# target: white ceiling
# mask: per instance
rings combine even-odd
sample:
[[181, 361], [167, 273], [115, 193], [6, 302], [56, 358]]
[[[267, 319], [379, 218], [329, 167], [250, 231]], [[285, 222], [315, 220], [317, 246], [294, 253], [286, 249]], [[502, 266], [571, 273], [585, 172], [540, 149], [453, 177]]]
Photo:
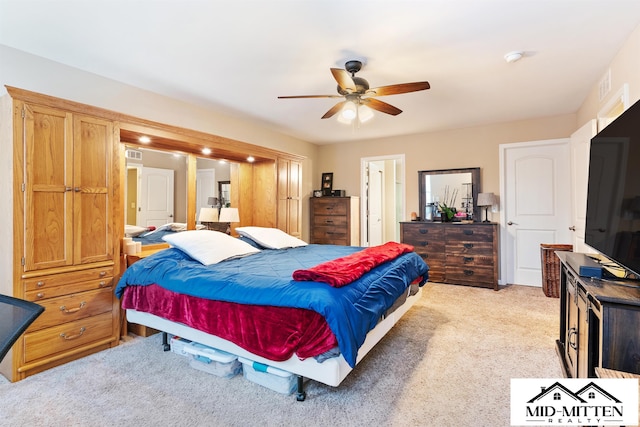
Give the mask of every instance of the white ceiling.
[[[256, 120], [275, 130], [318, 144], [418, 133], [576, 112], [591, 89], [600, 81], [620, 47], [640, 22], [640, 0], [424, 0], [420, 1], [308, 0], [164, 0], [0, 0], [0, 43], [18, 49], [167, 96]], [[366, 78], [372, 87], [425, 80], [430, 81], [431, 90], [379, 98], [403, 110], [402, 114], [394, 117], [380, 113], [357, 129], [338, 123], [335, 118], [319, 119], [338, 99], [276, 99], [280, 95], [336, 94], [336, 83], [328, 69], [342, 66], [349, 59], [360, 59], [366, 64], [357, 76]], [[526, 52], [522, 60], [509, 64], [502, 57], [513, 49]]]

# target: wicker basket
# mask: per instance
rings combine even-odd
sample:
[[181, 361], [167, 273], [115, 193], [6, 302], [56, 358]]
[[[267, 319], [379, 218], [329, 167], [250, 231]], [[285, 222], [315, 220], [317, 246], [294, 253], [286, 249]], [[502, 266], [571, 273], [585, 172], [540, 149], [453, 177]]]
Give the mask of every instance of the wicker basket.
[[559, 298], [560, 278], [560, 263], [559, 259], [555, 254], [556, 251], [573, 251], [573, 246], [569, 244], [540, 244], [542, 267], [542, 287], [544, 294], [548, 297]]

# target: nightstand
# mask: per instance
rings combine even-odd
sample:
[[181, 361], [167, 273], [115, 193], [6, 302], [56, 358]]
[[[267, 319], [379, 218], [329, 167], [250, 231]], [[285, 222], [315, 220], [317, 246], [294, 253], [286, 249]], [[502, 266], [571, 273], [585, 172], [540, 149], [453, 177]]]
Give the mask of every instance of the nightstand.
[[[145, 337], [161, 332], [157, 330], [146, 326], [133, 323], [126, 322], [126, 313], [123, 309], [122, 314], [122, 330], [121, 335], [126, 336], [128, 332], [144, 337]], [[127, 268], [140, 260], [156, 253], [169, 247], [169, 244], [157, 244], [153, 245], [145, 246], [141, 252], [133, 255], [124, 255], [124, 266]]]

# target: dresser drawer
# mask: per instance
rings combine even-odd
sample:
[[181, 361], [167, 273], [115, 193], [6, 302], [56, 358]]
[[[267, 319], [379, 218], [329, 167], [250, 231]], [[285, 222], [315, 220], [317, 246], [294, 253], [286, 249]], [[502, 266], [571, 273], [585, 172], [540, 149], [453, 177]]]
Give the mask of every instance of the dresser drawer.
[[83, 270], [37, 277], [26, 279], [23, 280], [24, 291], [27, 293], [40, 290], [45, 290], [49, 292], [49, 297], [55, 296], [75, 291], [64, 292], [52, 294], [50, 290], [56, 288], [57, 292], [61, 291], [61, 286], [101, 279], [105, 279], [113, 277], [113, 266], [103, 268]]
[[493, 267], [494, 263], [493, 257], [491, 254], [487, 255], [469, 254], [450, 254], [448, 253], [446, 257], [446, 265], [456, 267], [467, 267], [480, 266]]
[[46, 309], [30, 327], [28, 331], [34, 331], [48, 327], [54, 326], [107, 312], [113, 311], [113, 291], [110, 287], [106, 289], [83, 292], [45, 300], [38, 303]]
[[479, 286], [488, 285], [493, 288], [495, 281], [493, 267], [474, 266], [464, 265], [458, 265], [454, 266], [446, 265], [446, 281], [450, 283], [465, 284]]
[[78, 320], [53, 327], [25, 334], [24, 336], [25, 362], [28, 363], [44, 357], [71, 350], [98, 340], [107, 338], [112, 335], [113, 324], [112, 313], [110, 312], [96, 316]]
[[348, 223], [346, 216], [317, 215], [315, 215], [313, 219], [313, 223], [314, 227], [320, 227], [325, 226], [329, 227], [344, 228], [346, 231]]
[[318, 198], [313, 200], [313, 204], [312, 207], [314, 215], [339, 215], [346, 216], [347, 214], [349, 203], [348, 205], [348, 200], [344, 199]]
[[456, 241], [479, 242], [488, 242], [491, 244], [493, 241], [493, 228], [489, 226], [479, 226], [457, 225], [446, 226], [446, 241]]
[[63, 284], [56, 286], [43, 286], [42, 289], [36, 289], [25, 292], [25, 299], [36, 302], [40, 304], [46, 299], [90, 290], [103, 289], [112, 289], [113, 283], [113, 277], [107, 277], [99, 279], [89, 280], [85, 282], [81, 282], [68, 284]]
[[320, 227], [314, 227], [312, 234], [312, 238], [314, 243], [319, 244], [325, 244], [348, 245], [348, 231], [346, 227], [338, 228], [340, 227], [332, 227], [322, 226]]
[[459, 254], [472, 256], [475, 255], [483, 255], [493, 257], [493, 244], [490, 242], [466, 241], [459, 241], [455, 242], [447, 241], [446, 246], [446, 253], [459, 255]]

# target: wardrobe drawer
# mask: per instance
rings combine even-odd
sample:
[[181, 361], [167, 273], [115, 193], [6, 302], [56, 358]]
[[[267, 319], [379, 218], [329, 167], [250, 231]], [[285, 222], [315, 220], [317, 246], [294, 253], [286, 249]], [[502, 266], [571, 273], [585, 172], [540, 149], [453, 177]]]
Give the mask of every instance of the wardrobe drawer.
[[110, 312], [96, 316], [78, 320], [53, 327], [25, 334], [24, 336], [25, 362], [26, 363], [54, 354], [71, 350], [98, 340], [107, 338], [112, 335], [113, 324], [112, 313]]
[[113, 266], [103, 268], [82, 270], [70, 272], [36, 277], [24, 279], [23, 282], [25, 292], [40, 290], [46, 290], [64, 285], [81, 282], [85, 282], [90, 280], [105, 279], [113, 276]]
[[113, 277], [104, 277], [104, 278], [75, 283], [58, 285], [59, 286], [44, 286], [40, 289], [32, 290], [25, 292], [25, 299], [36, 302], [40, 304], [45, 300], [49, 298], [61, 296], [90, 290], [103, 289], [112, 289], [113, 283]]
[[68, 322], [77, 320], [102, 313], [113, 311], [113, 290], [110, 288], [100, 290], [91, 291], [67, 295], [62, 297], [53, 298], [37, 302], [46, 309], [30, 327], [28, 331], [34, 331]]

